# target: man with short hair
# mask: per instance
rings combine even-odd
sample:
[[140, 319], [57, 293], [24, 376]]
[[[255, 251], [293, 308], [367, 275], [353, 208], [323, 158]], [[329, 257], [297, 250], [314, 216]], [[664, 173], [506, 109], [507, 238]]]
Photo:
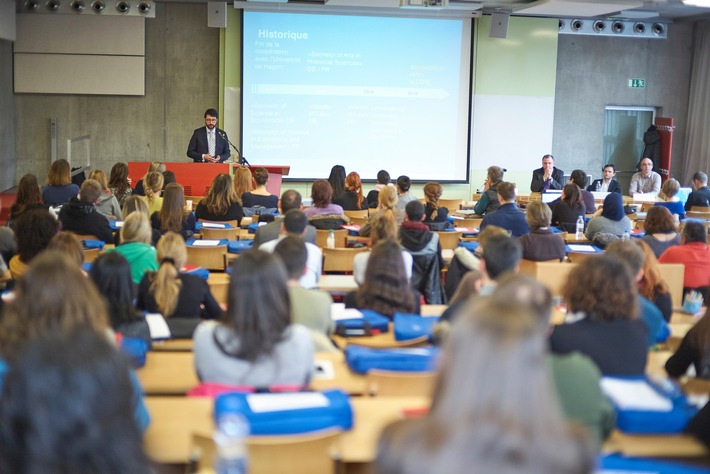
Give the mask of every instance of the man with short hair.
[[487, 240], [483, 257], [480, 261], [480, 270], [484, 275], [484, 283], [479, 294], [484, 295], [491, 294], [496, 285], [497, 280], [506, 273], [518, 273], [520, 261], [522, 258], [522, 247], [517, 239], [503, 235], [496, 235]]
[[532, 192], [544, 192], [550, 190], [561, 190], [564, 185], [563, 183], [564, 171], [555, 167], [554, 157], [550, 154], [547, 154], [542, 157], [542, 167], [533, 171], [533, 174], [530, 188]]
[[211, 108], [206, 110], [204, 116], [205, 126], [195, 129], [188, 146], [187, 155], [195, 162], [201, 162], [220, 163], [229, 159], [230, 153], [229, 145], [226, 133], [222, 129], [217, 128], [218, 116], [216, 109]]
[[[256, 231], [254, 238], [253, 246], [257, 248], [264, 243], [278, 238], [281, 231], [281, 224], [280, 219], [267, 224], [259, 225]], [[293, 209], [302, 210], [302, 198], [299, 192], [292, 189], [288, 189], [282, 193], [278, 206], [280, 215], [284, 215], [289, 211]], [[315, 244], [316, 240], [316, 228], [311, 225], [307, 225], [304, 240], [309, 243]]]
[[644, 158], [640, 161], [641, 171], [634, 174], [631, 179], [629, 190], [629, 195], [634, 197], [634, 194], [651, 194], [656, 197], [660, 191], [661, 185], [661, 176], [657, 173], [653, 171], [653, 161], [649, 158]]
[[622, 192], [620, 184], [615, 178], [616, 172], [614, 164], [609, 163], [603, 166], [603, 178], [597, 179], [595, 180], [588, 186], [587, 191], [594, 192], [615, 192], [621, 194]]
[[82, 183], [78, 197], [73, 198], [61, 208], [58, 218], [62, 225], [62, 230], [73, 232], [77, 234], [88, 235], [94, 235], [100, 240], [109, 243], [113, 243], [114, 239], [113, 232], [110, 227], [107, 219], [96, 210], [95, 205], [100, 199], [102, 192], [102, 186], [98, 181], [91, 179], [87, 179]]
[[511, 232], [512, 237], [516, 238], [526, 234], [530, 233], [530, 228], [526, 221], [524, 213], [520, 211], [516, 203], [516, 196], [515, 183], [505, 182], [501, 182], [497, 188], [499, 201], [502, 205], [496, 210], [486, 214], [483, 219], [481, 225], [481, 230], [490, 225], [499, 226]]
[[409, 177], [404, 175], [398, 177], [396, 182], [396, 186], [398, 197], [396, 208], [404, 210], [407, 204], [412, 201], [417, 200], [417, 198], [409, 194], [409, 190], [411, 186], [411, 181]]
[[703, 296], [706, 302], [708, 301], [708, 290], [710, 283], [710, 248], [707, 243], [707, 232], [704, 222], [693, 219], [685, 219], [682, 224], [681, 245], [669, 247], [658, 259], [659, 263], [680, 263], [685, 265], [684, 278], [684, 294], [689, 291], [699, 291]]
[[686, 212], [691, 210], [693, 206], [706, 207], [710, 207], [710, 189], [708, 186], [708, 177], [706, 173], [698, 171], [693, 176], [693, 186], [694, 190], [689, 195], [685, 205]]
[[308, 252], [305, 242], [301, 238], [290, 235], [280, 239], [273, 252], [283, 260], [288, 276], [288, 286], [291, 303], [291, 310], [292, 322], [304, 325], [313, 331], [329, 336], [332, 328], [331, 307], [333, 301], [329, 293], [320, 290], [303, 288], [300, 284], [300, 279], [307, 273], [307, 265]]
[[[281, 221], [281, 234], [278, 239], [269, 241], [262, 244], [258, 247], [260, 250], [272, 253], [279, 242], [288, 235], [303, 239], [308, 225], [308, 220], [304, 213], [297, 209], [291, 209], [286, 213]], [[306, 242], [307, 254], [306, 270], [299, 281], [302, 288], [315, 288], [320, 278], [322, 267], [322, 252], [318, 246]]]

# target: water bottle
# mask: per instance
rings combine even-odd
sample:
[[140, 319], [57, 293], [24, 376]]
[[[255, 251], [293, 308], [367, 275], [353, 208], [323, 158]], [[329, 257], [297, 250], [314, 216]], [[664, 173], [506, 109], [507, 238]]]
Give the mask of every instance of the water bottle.
[[575, 238], [580, 241], [584, 236], [583, 237], [584, 227], [584, 217], [580, 215], [578, 218], [576, 225], [576, 234]]
[[216, 474], [247, 474], [246, 438], [249, 433], [249, 429], [248, 422], [241, 414], [233, 412], [225, 412], [219, 416], [215, 433], [214, 438], [217, 450], [217, 456], [215, 464], [215, 470]]
[[334, 230], [330, 228], [327, 238], [326, 247], [330, 249], [334, 249], [335, 247], [335, 237]]
[[628, 230], [625, 230], [623, 236], [622, 235], [622, 240], [627, 241], [630, 239], [630, 234]]

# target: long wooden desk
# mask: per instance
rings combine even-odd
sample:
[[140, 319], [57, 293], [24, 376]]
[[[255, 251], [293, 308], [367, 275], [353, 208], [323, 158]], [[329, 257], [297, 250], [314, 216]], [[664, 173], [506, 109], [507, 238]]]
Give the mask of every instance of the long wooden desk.
[[[145, 401], [151, 416], [151, 423], [144, 437], [144, 447], [149, 457], [157, 463], [187, 463], [190, 457], [191, 437], [193, 433], [210, 435], [214, 428], [212, 417], [213, 401], [208, 398], [162, 397], [146, 397]], [[429, 406], [429, 400], [425, 397], [362, 397], [351, 399], [354, 412], [354, 428], [343, 435], [341, 455], [344, 462], [352, 463], [371, 462], [376, 455], [376, 443], [383, 428], [391, 422], [402, 418], [402, 410], [423, 408]]]
[[354, 275], [321, 275], [317, 288], [328, 292], [332, 294], [345, 294], [357, 290], [358, 286], [354, 279]]

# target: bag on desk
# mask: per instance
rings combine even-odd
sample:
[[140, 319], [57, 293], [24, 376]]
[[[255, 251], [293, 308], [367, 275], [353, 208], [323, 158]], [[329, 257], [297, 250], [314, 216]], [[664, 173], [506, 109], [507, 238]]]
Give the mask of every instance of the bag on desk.
[[677, 385], [668, 380], [658, 381], [643, 377], [603, 377], [601, 381], [602, 390], [615, 407], [617, 414], [616, 420], [618, 430], [629, 433], [681, 433], [698, 409], [689, 404], [686, 397]]
[[369, 336], [375, 334], [388, 332], [390, 319], [383, 315], [371, 310], [364, 309], [359, 311], [363, 314], [361, 318], [346, 319], [340, 320], [336, 323], [335, 333], [343, 337], [364, 336]]
[[425, 317], [415, 314], [395, 313], [393, 319], [394, 335], [395, 341], [404, 341], [421, 337], [426, 336], [431, 340], [432, 338], [434, 325], [441, 319], [437, 317]]
[[418, 348], [374, 349], [360, 346], [350, 345], [346, 348], [345, 355], [346, 361], [351, 370], [357, 373], [364, 374], [373, 369], [383, 370], [417, 372], [431, 371], [435, 369], [436, 359], [438, 352], [437, 348], [432, 347]]
[[281, 435], [302, 433], [332, 428], [347, 430], [353, 426], [353, 416], [349, 396], [341, 390], [329, 390], [321, 392], [274, 393], [253, 394], [231, 393], [218, 396], [215, 401], [214, 410], [215, 419], [226, 412], [239, 412], [249, 421], [251, 435]]

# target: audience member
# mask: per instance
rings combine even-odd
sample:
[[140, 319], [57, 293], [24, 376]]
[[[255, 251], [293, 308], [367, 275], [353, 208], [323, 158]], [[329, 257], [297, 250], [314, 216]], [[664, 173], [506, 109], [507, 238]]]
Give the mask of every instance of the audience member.
[[246, 166], [239, 166], [234, 173], [234, 180], [233, 178], [234, 188], [236, 193], [241, 202], [242, 197], [243, 193], [247, 192], [251, 192], [254, 188], [253, 187], [253, 178], [250, 169]]
[[134, 305], [134, 285], [131, 275], [131, 269], [127, 260], [117, 252], [107, 252], [99, 255], [92, 264], [89, 274], [106, 304], [110, 325], [114, 331], [126, 337], [142, 339], [151, 347], [152, 340], [149, 326], [143, 315], [138, 312]]
[[648, 210], [644, 226], [645, 236], [641, 239], [648, 244], [657, 258], [667, 249], [680, 244], [680, 235], [677, 231], [677, 223], [668, 208], [661, 206], [653, 206]]
[[126, 199], [132, 195], [131, 180], [128, 175], [128, 168], [126, 164], [122, 162], [114, 164], [109, 175], [108, 186], [111, 193], [115, 196], [118, 201], [122, 208], [125, 204]]
[[25, 272], [27, 267], [38, 254], [46, 248], [53, 237], [59, 230], [60, 225], [47, 209], [41, 208], [36, 209], [31, 209], [23, 213], [17, 220], [14, 227], [15, 237], [17, 244], [17, 254], [11, 258], [8, 263], [8, 267], [12, 278], [16, 280], [20, 278]]
[[595, 180], [587, 187], [587, 191], [596, 192], [615, 192], [621, 194], [622, 192], [619, 182], [615, 179], [616, 173], [615, 165], [609, 163], [604, 166], [602, 171], [603, 177]]
[[503, 276], [509, 273], [517, 273], [522, 255], [522, 248], [519, 242], [514, 238], [504, 235], [494, 235], [486, 241], [483, 257], [480, 261], [480, 269], [484, 276], [480, 294], [487, 295], [493, 292], [497, 285], [497, 281]]
[[710, 188], [707, 186], [708, 182], [708, 177], [706, 173], [700, 171], [693, 174], [693, 186], [694, 190], [690, 193], [685, 204], [685, 211], [691, 211], [693, 206], [704, 207], [710, 207]]
[[396, 422], [383, 431], [378, 447], [375, 472], [405, 474], [427, 472], [455, 473], [472, 471], [491, 473], [532, 473], [579, 474], [592, 472], [594, 462], [591, 448], [583, 434], [570, 428], [564, 418], [557, 402], [545, 352], [545, 341], [534, 313], [528, 306], [514, 301], [494, 301], [490, 298], [479, 298], [464, 308], [445, 343], [431, 406], [425, 417]]
[[651, 248], [647, 243], [641, 240], [634, 240], [635, 243], [640, 246], [644, 255], [643, 274], [641, 281], [639, 283], [639, 294], [653, 303], [661, 312], [665, 321], [670, 322], [673, 310], [673, 304], [672, 297], [669, 286], [662, 276], [658, 261]]
[[332, 203], [333, 191], [329, 182], [325, 180], [317, 180], [313, 183], [311, 192], [312, 206], [304, 209], [303, 211], [308, 218], [311, 224], [318, 229], [338, 229], [344, 224], [349, 222], [349, 218], [345, 215], [342, 207]]
[[173, 338], [191, 338], [193, 333], [201, 318], [208, 319], [216, 319], [222, 315], [222, 309], [212, 294], [206, 280], [196, 275], [180, 272], [187, 259], [186, 246], [179, 233], [168, 232], [158, 241], [157, 258], [159, 265], [157, 272], [150, 271], [145, 273], [138, 286], [136, 305], [139, 310], [162, 314], [166, 319]]
[[483, 215], [488, 212], [497, 210], [501, 205], [499, 201], [497, 187], [503, 180], [505, 169], [497, 166], [490, 166], [487, 171], [487, 178], [484, 184], [484, 191], [481, 195], [481, 197], [474, 207], [474, 212], [478, 215]]
[[586, 206], [583, 202], [579, 187], [573, 183], [568, 183], [563, 188], [561, 198], [554, 203], [552, 210], [551, 223], [559, 229], [571, 233], [575, 233], [577, 220], [580, 216], [584, 218], [586, 211]]
[[307, 386], [313, 374], [314, 366], [313, 343], [308, 329], [300, 324], [291, 324], [290, 303], [285, 269], [279, 258], [268, 253], [254, 249], [240, 255], [232, 264], [227, 309], [221, 321], [205, 321], [199, 325], [194, 335], [194, 348], [195, 366], [199, 379], [204, 382], [261, 387], [276, 385]]
[[680, 263], [685, 265], [684, 278], [684, 294], [690, 291], [697, 291], [701, 293], [706, 301], [708, 301], [708, 290], [710, 283], [710, 248], [707, 243], [707, 232], [704, 222], [692, 219], [686, 219], [683, 223], [681, 233], [681, 245], [668, 248], [658, 259], [659, 263]]
[[129, 262], [133, 282], [137, 285], [141, 280], [146, 271], [157, 271], [159, 267], [156, 257], [156, 249], [151, 245], [152, 231], [148, 218], [142, 212], [132, 212], [125, 219], [120, 231], [120, 237], [121, 243], [108, 252], [115, 251], [122, 255]]
[[545, 192], [549, 190], [559, 190], [563, 188], [563, 183], [564, 171], [555, 167], [554, 156], [547, 154], [542, 157], [542, 167], [533, 171], [531, 184], [530, 188], [532, 192]]
[[407, 204], [412, 201], [417, 200], [417, 198], [411, 195], [410, 195], [409, 191], [411, 186], [411, 181], [408, 176], [402, 175], [397, 178], [396, 185], [397, 194], [398, 194], [397, 208], [404, 210]]
[[[132, 212], [137, 211], [146, 216], [150, 223], [150, 215], [148, 211], [148, 206], [145, 200], [140, 196], [132, 195], [127, 198], [122, 210], [122, 214], [124, 219]], [[151, 228], [151, 245], [155, 246], [162, 235], [159, 229]], [[118, 245], [121, 243], [120, 231], [115, 234], [115, 244]]]
[[121, 209], [118, 200], [109, 189], [105, 173], [100, 170], [94, 170], [90, 173], [89, 178], [97, 181], [101, 186], [101, 194], [98, 201], [95, 205], [97, 212], [109, 219], [121, 219]]
[[710, 379], [710, 305], [708, 305], [704, 314], [689, 330], [683, 338], [682, 342], [675, 352], [667, 361], [665, 365], [665, 369], [669, 376], [675, 378], [679, 378], [686, 374], [687, 370], [691, 365], [694, 367], [696, 376], [703, 379]]
[[[277, 239], [281, 232], [281, 222], [278, 220], [258, 226], [254, 238], [253, 247], [257, 248], [265, 242]], [[303, 210], [302, 197], [298, 191], [292, 189], [288, 189], [282, 193], [279, 203], [279, 212], [282, 216], [292, 209], [299, 210]], [[311, 225], [307, 225], [304, 240], [309, 243], [315, 244], [316, 240], [316, 228]]]
[[448, 209], [439, 205], [439, 200], [442, 194], [442, 188], [440, 184], [435, 182], [429, 182], [424, 186], [423, 190], [425, 197], [425, 217], [423, 222], [431, 228], [431, 230], [442, 230], [449, 226], [448, 219]]
[[664, 182], [661, 188], [661, 191], [664, 201], [655, 203], [655, 206], [660, 206], [665, 207], [673, 214], [676, 219], [681, 220], [685, 219], [685, 209], [683, 204], [677, 195], [680, 189], [680, 184], [676, 179], [670, 178]]
[[518, 240], [522, 248], [522, 258], [527, 260], [538, 261], [558, 260], [561, 261], [566, 257], [566, 249], [564, 240], [553, 232], [549, 227], [551, 222], [552, 213], [548, 205], [539, 201], [532, 201], [528, 203], [525, 216], [531, 231], [531, 233], [520, 236]]
[[338, 198], [334, 198], [333, 202], [341, 206], [345, 210], [352, 211], [361, 210], [365, 210], [368, 208], [367, 203], [363, 195], [362, 186], [359, 174], [353, 171], [348, 174], [345, 180], [345, 192]]
[[[258, 247], [261, 250], [272, 254], [278, 242], [288, 235], [296, 237], [303, 238], [306, 232], [308, 225], [308, 221], [305, 215], [301, 210], [293, 209], [286, 213], [281, 222], [281, 234], [278, 239], [265, 242]], [[322, 250], [314, 244], [306, 243], [308, 258], [307, 257], [306, 271], [300, 279], [301, 286], [308, 289], [316, 287], [320, 278], [322, 271]]]
[[571, 174], [568, 183], [577, 185], [578, 188], [587, 213], [592, 213], [596, 210], [594, 197], [591, 192], [586, 190], [587, 182], [587, 175], [585, 171], [578, 169], [574, 169]]
[[343, 165], [334, 165], [331, 170], [330, 174], [327, 180], [330, 184], [332, 189], [332, 199], [339, 199], [345, 191], [345, 185], [346, 171]]
[[588, 240], [593, 241], [598, 234], [605, 233], [621, 237], [626, 233], [630, 233], [632, 224], [629, 218], [625, 215], [623, 201], [621, 194], [615, 193], [611, 193], [605, 197], [602, 208], [596, 212], [594, 216], [589, 221], [585, 231], [585, 235]]
[[487, 226], [494, 225], [505, 229], [511, 232], [512, 237], [519, 237], [530, 232], [530, 229], [525, 219], [524, 213], [520, 211], [516, 203], [516, 183], [502, 182], [498, 186], [498, 194], [501, 207], [495, 211], [486, 214], [483, 219], [481, 225], [481, 230], [485, 229]]
[[164, 184], [164, 177], [160, 172], [154, 171], [156, 172], [148, 172], [142, 181], [144, 189], [143, 200], [144, 198], [148, 206], [149, 214], [153, 214], [155, 212], [159, 212], [162, 206], [163, 199], [161, 196]]
[[60, 231], [53, 236], [46, 248], [48, 250], [54, 250], [65, 255], [76, 264], [78, 268], [82, 269], [85, 257], [82, 245], [78, 239], [72, 232]]
[[163, 178], [163, 190], [169, 184], [173, 183], [177, 183], [177, 180], [174, 172], [170, 170], [166, 170], [162, 172]]
[[60, 210], [58, 218], [62, 225], [62, 229], [68, 231], [83, 235], [91, 235], [95, 236], [100, 240], [109, 243], [113, 242], [113, 232], [110, 227], [107, 219], [96, 210], [95, 205], [101, 197], [101, 185], [98, 181], [91, 179], [87, 179], [82, 184], [78, 198], [74, 197]]
[[134, 410], [136, 403], [129, 368], [124, 357], [103, 336], [88, 330], [55, 334], [51, 332], [26, 344], [6, 378], [0, 413], [0, 472], [29, 473], [91, 473], [120, 474], [125, 473], [148, 474], [153, 471], [143, 449], [141, 432], [135, 420], [126, 414]]
[[150, 219], [152, 228], [156, 229], [162, 234], [172, 231], [181, 235], [185, 241], [194, 235], [195, 221], [195, 215], [185, 207], [184, 192], [182, 186], [175, 183], [171, 183], [165, 187], [162, 205], [160, 210], [151, 214]]
[[228, 174], [220, 173], [214, 179], [206, 197], [197, 204], [195, 212], [195, 218], [199, 220], [214, 221], [227, 221], [236, 220], [239, 226], [243, 217], [243, 211], [240, 200], [235, 191], [233, 186], [232, 179]]
[[[386, 240], [397, 240], [398, 230], [399, 229], [392, 213], [384, 213], [379, 215], [372, 221], [371, 232], [370, 234], [372, 239], [371, 247], [374, 247], [379, 241]], [[353, 275], [356, 283], [361, 286], [364, 282], [366, 271], [371, 254], [371, 251], [355, 254], [353, 261]], [[411, 280], [412, 275], [413, 257], [406, 249], [402, 248], [401, 254], [406, 274], [408, 280]]]
[[22, 214], [31, 209], [48, 207], [42, 201], [41, 191], [35, 176], [31, 174], [26, 174], [21, 179], [19, 183], [15, 201], [10, 209], [10, 215], [7, 226], [14, 229], [14, 223]]
[[391, 186], [387, 186], [378, 192], [378, 204], [375, 212], [371, 213], [367, 223], [360, 228], [359, 235], [366, 237], [370, 236], [372, 224], [379, 216], [386, 215], [391, 215], [399, 227], [404, 221], [404, 210], [397, 208], [397, 197], [396, 190]]
[[[145, 175], [137, 182], [132, 194], [140, 196], [145, 196], [145, 185], [144, 181], [147, 176], [149, 172], [157, 172], [161, 174], [167, 169], [164, 164], [160, 162], [151, 162], [147, 170]], [[162, 190], [162, 184], [161, 187]]]
[[254, 170], [253, 178], [256, 185], [255, 189], [251, 191], [244, 191], [241, 197], [245, 216], [251, 216], [255, 214], [274, 214], [278, 206], [278, 197], [270, 193], [266, 188], [266, 183], [268, 182], [269, 174], [267, 170], [263, 167], [259, 167]]
[[42, 200], [46, 205], [54, 207], [62, 205], [79, 194], [79, 187], [71, 181], [71, 171], [69, 163], [65, 159], [60, 159], [53, 162], [51, 166], [47, 177], [46, 184], [42, 189]]
[[385, 187], [391, 186], [391, 179], [389, 173], [385, 170], [380, 170], [377, 174], [377, 183], [374, 189], [369, 192], [366, 198], [367, 203], [369, 208], [375, 208], [378, 206], [379, 200], [378, 202], [379, 191]]
[[[566, 354], [577, 351], [590, 357], [604, 375], [615, 376], [643, 376], [646, 367], [648, 330], [646, 325], [638, 316], [638, 306], [636, 285], [629, 274], [629, 269], [624, 263], [605, 255], [600, 255], [586, 260], [576, 266], [570, 273], [563, 290], [563, 296], [567, 306], [569, 322], [554, 326], [550, 338], [550, 348], [553, 353]], [[609, 195], [621, 196], [613, 192]]]
[[640, 162], [641, 171], [634, 174], [631, 179], [629, 190], [629, 195], [633, 196], [633, 195], [638, 193], [645, 194], [652, 194], [653, 196], [657, 196], [661, 188], [661, 176], [657, 173], [653, 171], [653, 161], [649, 158], [643, 158]]

